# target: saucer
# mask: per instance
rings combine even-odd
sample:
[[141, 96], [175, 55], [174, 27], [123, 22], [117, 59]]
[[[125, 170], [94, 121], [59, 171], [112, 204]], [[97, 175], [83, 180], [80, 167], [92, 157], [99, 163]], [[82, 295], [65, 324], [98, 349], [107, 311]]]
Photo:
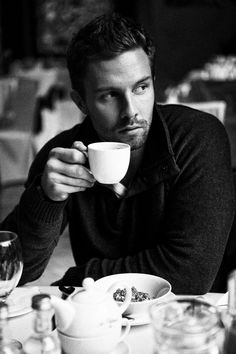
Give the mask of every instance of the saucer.
[[32, 311], [31, 302], [32, 296], [40, 293], [38, 287], [36, 286], [34, 287], [19, 287], [15, 288], [9, 296], [7, 300], [7, 303], [9, 307], [9, 317], [14, 317], [22, 315], [28, 313]]
[[120, 342], [115, 349], [116, 350], [114, 350], [109, 354], [129, 354], [130, 350], [129, 352], [129, 348], [126, 342]]
[[123, 318], [127, 318], [131, 326], [136, 326], [149, 324], [150, 323], [150, 319], [148, 314], [145, 313], [145, 314], [130, 315], [130, 317], [128, 316]]

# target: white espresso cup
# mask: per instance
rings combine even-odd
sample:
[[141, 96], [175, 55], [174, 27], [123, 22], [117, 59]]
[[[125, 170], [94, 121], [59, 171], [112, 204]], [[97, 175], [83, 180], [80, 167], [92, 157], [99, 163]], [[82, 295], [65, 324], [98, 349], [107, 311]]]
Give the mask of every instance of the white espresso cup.
[[130, 145], [124, 143], [116, 142], [96, 142], [88, 145], [88, 155], [89, 163], [91, 171], [95, 178], [99, 183], [106, 184], [114, 184], [120, 182], [125, 176], [129, 166], [130, 156]]

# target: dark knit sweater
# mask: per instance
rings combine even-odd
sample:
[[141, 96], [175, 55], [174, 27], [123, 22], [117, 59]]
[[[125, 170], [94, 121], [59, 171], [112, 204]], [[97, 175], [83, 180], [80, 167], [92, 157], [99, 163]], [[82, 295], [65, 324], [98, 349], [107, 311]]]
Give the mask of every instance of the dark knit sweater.
[[211, 115], [178, 105], [166, 105], [155, 108], [153, 121], [147, 141], [142, 163], [125, 196], [119, 199], [111, 190], [98, 183], [84, 192], [74, 193], [64, 202], [53, 202], [45, 198], [38, 185], [49, 151], [54, 147], [70, 147], [75, 140], [82, 140], [85, 145], [99, 140], [88, 117], [82, 124], [60, 134], [46, 144], [37, 156], [31, 168], [25, 190], [18, 204], [11, 214], [1, 223], [0, 228], [13, 230], [19, 234], [22, 244], [24, 260], [24, 269], [20, 284], [34, 280], [42, 274], [64, 228], [68, 224], [74, 258], [77, 266], [69, 269], [61, 281], [64, 285], [80, 285], [84, 277], [90, 276], [96, 279], [110, 274], [124, 272], [138, 272], [154, 274], [169, 279], [175, 293], [201, 294], [210, 290], [222, 260], [234, 214], [234, 199], [229, 142], [223, 125]]

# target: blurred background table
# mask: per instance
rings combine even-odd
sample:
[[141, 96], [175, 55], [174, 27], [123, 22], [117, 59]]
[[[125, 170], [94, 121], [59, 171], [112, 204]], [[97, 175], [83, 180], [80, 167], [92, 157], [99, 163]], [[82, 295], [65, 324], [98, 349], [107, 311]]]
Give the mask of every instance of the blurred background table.
[[174, 86], [170, 86], [166, 88], [165, 93], [166, 103], [179, 103], [211, 113], [216, 116], [224, 124], [230, 141], [231, 149], [232, 167], [236, 170], [236, 56], [215, 56], [200, 69], [192, 70], [186, 75], [181, 82]]
[[84, 116], [72, 101], [68, 95], [68, 87], [62, 85], [60, 80], [64, 73], [57, 69], [43, 69], [39, 66], [35, 66], [34, 70], [20, 70], [15, 72], [15, 76], [0, 79], [0, 188], [7, 184], [23, 182], [26, 180], [29, 168], [35, 155], [47, 141], [62, 131], [70, 128], [76, 124], [82, 122]]

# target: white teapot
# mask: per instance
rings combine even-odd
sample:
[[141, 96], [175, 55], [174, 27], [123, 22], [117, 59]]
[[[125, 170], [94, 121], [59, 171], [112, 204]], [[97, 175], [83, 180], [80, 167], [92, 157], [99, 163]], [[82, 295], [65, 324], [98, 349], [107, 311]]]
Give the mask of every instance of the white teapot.
[[[120, 283], [116, 283], [111, 286], [108, 291], [104, 292], [98, 290], [94, 281], [92, 278], [85, 278], [83, 282], [83, 288], [73, 293], [65, 300], [63, 300], [55, 296], [51, 296], [52, 304], [55, 310], [55, 314], [57, 329], [66, 336], [77, 338], [99, 337], [109, 335], [116, 335], [120, 336], [122, 324], [123, 326], [125, 321], [122, 321], [122, 314], [130, 304], [132, 293], [131, 288]], [[124, 301], [120, 306], [113, 298], [113, 292], [120, 287], [125, 288], [126, 292], [126, 296]], [[129, 330], [127, 326], [127, 331]]]

